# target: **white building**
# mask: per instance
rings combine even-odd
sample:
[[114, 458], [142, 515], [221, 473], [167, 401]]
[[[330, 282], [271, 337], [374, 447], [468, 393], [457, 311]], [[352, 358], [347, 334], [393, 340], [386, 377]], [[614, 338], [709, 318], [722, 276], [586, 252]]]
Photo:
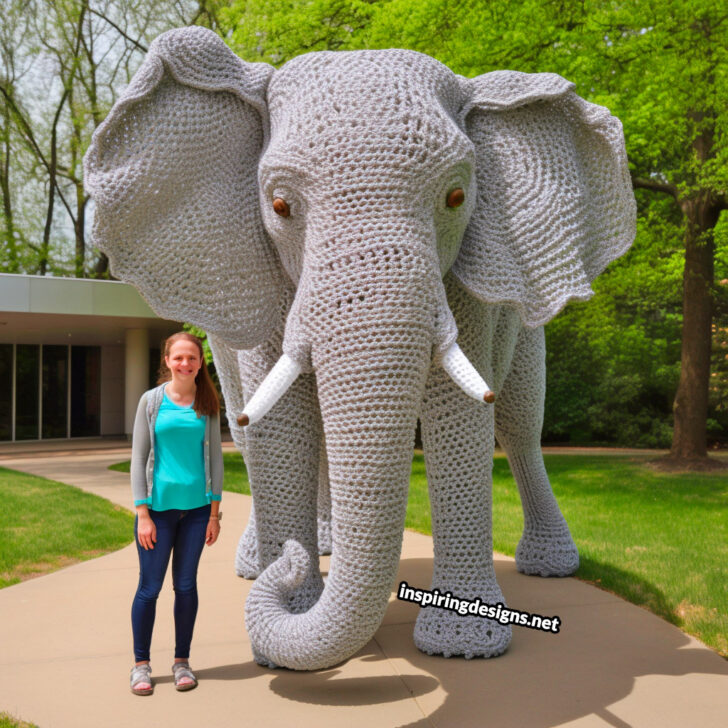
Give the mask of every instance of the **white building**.
[[155, 383], [159, 360], [160, 341], [182, 328], [182, 324], [158, 318], [132, 286], [120, 282], [8, 274], [0, 274], [0, 442], [131, 434], [136, 407], [141, 393]]

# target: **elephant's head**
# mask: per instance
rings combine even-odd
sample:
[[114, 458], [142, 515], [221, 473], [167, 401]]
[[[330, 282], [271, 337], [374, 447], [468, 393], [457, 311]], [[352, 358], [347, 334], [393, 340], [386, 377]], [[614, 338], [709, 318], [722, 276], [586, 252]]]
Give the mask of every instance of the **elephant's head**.
[[[306, 614], [288, 615], [278, 592], [263, 595], [247, 615], [251, 640], [261, 659], [296, 668], [325, 667], [349, 656], [370, 638], [381, 620], [396, 572], [402, 534], [414, 430], [426, 377], [434, 357], [471, 394], [482, 397], [487, 387], [454, 345], [458, 334], [441, 279], [448, 270], [479, 300], [516, 307], [527, 326], [543, 325], [570, 300], [589, 297], [591, 280], [630, 245], [634, 234], [634, 208], [620, 123], [607, 110], [578, 99], [569, 83], [557, 75], [497, 72], [466, 80], [428, 56], [404, 50], [313, 53], [293, 59], [276, 72], [270, 65], [241, 62], [210, 30], [187, 28], [158, 37], [134, 80], [95, 135], [86, 160], [86, 183], [96, 201], [95, 243], [108, 254], [114, 275], [135, 284], [158, 314], [192, 322], [237, 349], [254, 347], [283, 325], [280, 302], [292, 283], [296, 295], [286, 314], [282, 360], [245, 411], [250, 420], [261, 415], [299, 371], [315, 370], [330, 469], [334, 531], [332, 568], [322, 598]], [[259, 581], [292, 581], [301, 568], [299, 550], [292, 548]]]

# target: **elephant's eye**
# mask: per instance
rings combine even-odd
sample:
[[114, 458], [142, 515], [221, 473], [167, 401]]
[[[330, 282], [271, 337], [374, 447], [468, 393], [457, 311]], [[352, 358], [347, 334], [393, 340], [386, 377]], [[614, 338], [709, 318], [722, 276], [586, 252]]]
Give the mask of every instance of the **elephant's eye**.
[[451, 208], [456, 208], [462, 205], [465, 199], [465, 193], [463, 189], [458, 187], [453, 189], [448, 193], [446, 201], [447, 206]]
[[272, 205], [275, 213], [280, 216], [286, 218], [290, 216], [290, 208], [287, 202], [283, 199], [277, 196], [273, 201]]

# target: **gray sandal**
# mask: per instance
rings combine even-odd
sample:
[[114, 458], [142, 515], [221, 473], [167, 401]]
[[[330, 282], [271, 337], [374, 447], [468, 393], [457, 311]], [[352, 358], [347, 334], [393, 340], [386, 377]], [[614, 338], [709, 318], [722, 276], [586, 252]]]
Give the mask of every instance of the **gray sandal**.
[[[197, 686], [197, 679], [191, 670], [188, 662], [179, 662], [173, 664], [172, 668], [175, 684], [175, 688], [179, 691], [191, 690]], [[193, 682], [185, 683], [180, 683], [181, 678], [188, 678]]]
[[[139, 695], [148, 695], [152, 694], [154, 689], [151, 677], [151, 668], [148, 662], [132, 667], [130, 678], [130, 688], [133, 693]], [[142, 684], [147, 684], [150, 686], [143, 688], [138, 686]]]

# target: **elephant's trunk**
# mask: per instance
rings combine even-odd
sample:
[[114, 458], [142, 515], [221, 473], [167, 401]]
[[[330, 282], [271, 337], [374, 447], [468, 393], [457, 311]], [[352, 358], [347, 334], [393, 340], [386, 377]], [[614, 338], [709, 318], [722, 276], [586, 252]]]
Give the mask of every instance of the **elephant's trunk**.
[[[451, 371], [463, 388], [482, 399], [488, 388], [464, 357], [451, 351], [458, 332], [447, 303], [432, 225], [422, 223], [408, 213], [405, 199], [397, 215], [357, 219], [357, 208], [342, 191], [340, 208], [309, 222], [305, 259], [294, 301], [287, 321], [283, 347], [285, 356], [304, 370], [310, 366], [315, 370], [326, 444], [332, 509], [332, 553], [330, 571], [319, 600], [305, 613], [291, 614], [286, 599], [301, 582], [310, 566], [306, 552], [296, 542], [288, 542], [281, 557], [260, 574], [246, 602], [246, 624], [257, 662], [297, 669], [323, 669], [346, 659], [367, 643], [383, 618], [396, 575], [401, 548], [416, 421], [433, 358]], [[283, 362], [284, 371], [295, 370]]]
[[[335, 324], [313, 341], [311, 350], [323, 420], [329, 469], [332, 510], [333, 548], [330, 570], [320, 600], [305, 613], [291, 614], [286, 607], [287, 597], [300, 583], [309, 565], [306, 551], [296, 542], [288, 542], [281, 557], [263, 572], [252, 587], [246, 606], [246, 624], [257, 662], [297, 669], [320, 669], [344, 661], [369, 641], [382, 620], [395, 579], [401, 548], [416, 421], [436, 338], [432, 285], [425, 295], [419, 283], [420, 296], [383, 305], [380, 299], [373, 317], [368, 298], [361, 302], [356, 295], [347, 298], [346, 306], [360, 305], [356, 315], [338, 317]], [[412, 270], [401, 271], [411, 281]], [[356, 324], [368, 318], [366, 327]]]

